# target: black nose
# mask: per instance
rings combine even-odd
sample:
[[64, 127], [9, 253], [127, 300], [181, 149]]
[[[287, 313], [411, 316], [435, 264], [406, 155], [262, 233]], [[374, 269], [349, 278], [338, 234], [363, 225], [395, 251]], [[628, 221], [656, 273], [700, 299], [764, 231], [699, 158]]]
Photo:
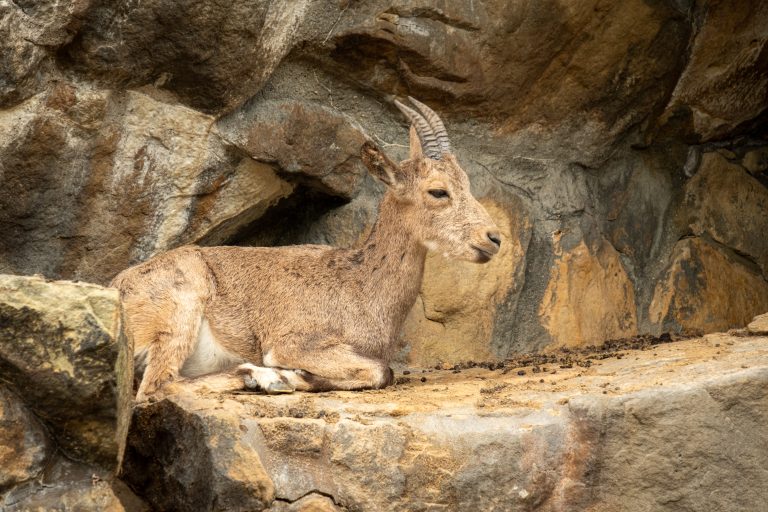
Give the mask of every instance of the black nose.
[[492, 242], [498, 247], [500, 247], [501, 243], [500, 233], [494, 231], [492, 232], [488, 232], [487, 235], [488, 239]]

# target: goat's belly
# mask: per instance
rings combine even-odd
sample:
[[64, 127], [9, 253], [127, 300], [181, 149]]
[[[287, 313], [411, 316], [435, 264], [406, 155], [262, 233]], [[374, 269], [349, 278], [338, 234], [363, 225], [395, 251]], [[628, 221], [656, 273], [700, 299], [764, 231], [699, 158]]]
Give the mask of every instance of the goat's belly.
[[182, 377], [192, 378], [226, 370], [246, 361], [244, 359], [229, 351], [216, 341], [209, 324], [207, 320], [203, 319], [198, 335], [194, 351], [187, 359], [182, 366], [180, 373]]

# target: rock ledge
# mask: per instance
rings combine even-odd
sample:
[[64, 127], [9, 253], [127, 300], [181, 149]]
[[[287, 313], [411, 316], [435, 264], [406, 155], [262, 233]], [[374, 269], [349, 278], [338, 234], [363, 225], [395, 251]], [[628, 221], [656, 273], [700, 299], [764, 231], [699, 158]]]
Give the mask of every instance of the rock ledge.
[[[762, 510], [768, 508], [768, 453], [764, 450], [768, 437], [768, 338], [714, 334], [702, 338], [660, 345], [649, 350], [622, 352], [622, 357], [599, 360], [589, 368], [548, 368], [536, 374], [528, 367], [523, 375], [476, 369], [460, 372], [411, 370], [410, 381], [385, 390], [272, 396], [215, 392], [225, 377], [190, 383], [172, 397], [136, 410], [126, 454], [126, 479], [160, 510], [183, 509], [189, 484], [202, 496], [205, 510], [240, 510], [272, 504], [272, 510], [625, 510]], [[246, 490], [251, 502], [233, 494], [232, 489]]]

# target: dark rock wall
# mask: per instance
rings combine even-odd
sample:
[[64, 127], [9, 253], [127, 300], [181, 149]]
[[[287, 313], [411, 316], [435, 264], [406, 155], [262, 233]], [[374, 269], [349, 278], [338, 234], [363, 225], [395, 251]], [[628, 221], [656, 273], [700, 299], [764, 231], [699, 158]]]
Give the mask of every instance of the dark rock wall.
[[[475, 191], [503, 228], [507, 253], [482, 270], [430, 256], [424, 290], [405, 328], [403, 357], [420, 364], [495, 357], [552, 346], [575, 346], [646, 332], [719, 330], [740, 325], [768, 308], [768, 2], [659, 0], [542, 2], [479, 1], [451, 2], [356, 0], [121, 2], [74, 0], [67, 2], [18, 2], [0, 5], [0, 162], [0, 271], [107, 283], [120, 269], [184, 243], [222, 244], [354, 243], [372, 222], [380, 191], [358, 161], [359, 144], [368, 136], [399, 158], [405, 157], [406, 124], [390, 100], [410, 93], [441, 112]], [[450, 299], [456, 289], [465, 300]]]

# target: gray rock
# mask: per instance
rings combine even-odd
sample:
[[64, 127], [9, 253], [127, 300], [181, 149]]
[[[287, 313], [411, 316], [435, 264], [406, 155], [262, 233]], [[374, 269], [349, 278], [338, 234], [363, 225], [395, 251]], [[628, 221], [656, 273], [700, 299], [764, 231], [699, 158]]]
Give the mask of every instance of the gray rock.
[[263, 101], [219, 121], [218, 126], [223, 135], [255, 160], [276, 166], [279, 173], [287, 178], [318, 190], [324, 194], [350, 199], [355, 196], [366, 172], [360, 160], [360, 149], [366, 138], [357, 123], [338, 112], [318, 104], [302, 101]]
[[[247, 416], [237, 417], [237, 411], [221, 409], [210, 414], [184, 408], [177, 403], [166, 400], [152, 406], [136, 409], [131, 430], [131, 441], [121, 476], [159, 511], [184, 510], [211, 511], [240, 511], [263, 510], [275, 499], [273, 482], [263, 468], [257, 452], [253, 448], [253, 432], [245, 427]], [[212, 408], [216, 408], [213, 402], [209, 402]]]
[[40, 423], [24, 406], [18, 398], [0, 386], [0, 466], [2, 470], [0, 477], [0, 493], [14, 485], [35, 477], [42, 471], [47, 460], [52, 451], [53, 447], [48, 439], [44, 428]]
[[150, 508], [129, 489], [126, 484], [115, 478], [113, 474], [101, 467], [75, 463], [59, 456], [49, 463], [44, 472], [34, 480], [18, 486], [4, 496], [0, 496], [0, 510], [8, 512], [150, 512]]
[[[130, 416], [133, 378], [132, 347], [121, 331], [117, 290], [92, 285], [67, 282], [48, 282], [36, 277], [0, 276], [0, 369], [5, 383], [47, 426], [61, 451], [74, 459], [96, 462], [113, 469], [120, 459]], [[15, 449], [24, 448], [24, 442], [20, 440]], [[46, 446], [41, 440], [41, 450]]]
[[77, 39], [64, 50], [78, 73], [105, 84], [133, 87], [154, 83], [178, 96], [183, 103], [208, 112], [222, 111], [239, 105], [257, 91], [291, 48], [297, 24], [303, 21], [308, 2], [304, 0], [293, 2], [276, 2], [250, 1], [216, 5], [206, 1], [188, 0], [173, 5], [161, 0], [120, 5], [98, 0], [87, 12]]
[[220, 243], [262, 215], [270, 206], [291, 193], [294, 187], [276, 176], [270, 165], [258, 163], [217, 136], [211, 117], [177, 105], [171, 105], [143, 92], [115, 92], [62, 82], [14, 109], [3, 112], [0, 127], [0, 166], [7, 193], [0, 198], [0, 267], [4, 272], [33, 273], [105, 283], [123, 269], [158, 252], [191, 242]]

